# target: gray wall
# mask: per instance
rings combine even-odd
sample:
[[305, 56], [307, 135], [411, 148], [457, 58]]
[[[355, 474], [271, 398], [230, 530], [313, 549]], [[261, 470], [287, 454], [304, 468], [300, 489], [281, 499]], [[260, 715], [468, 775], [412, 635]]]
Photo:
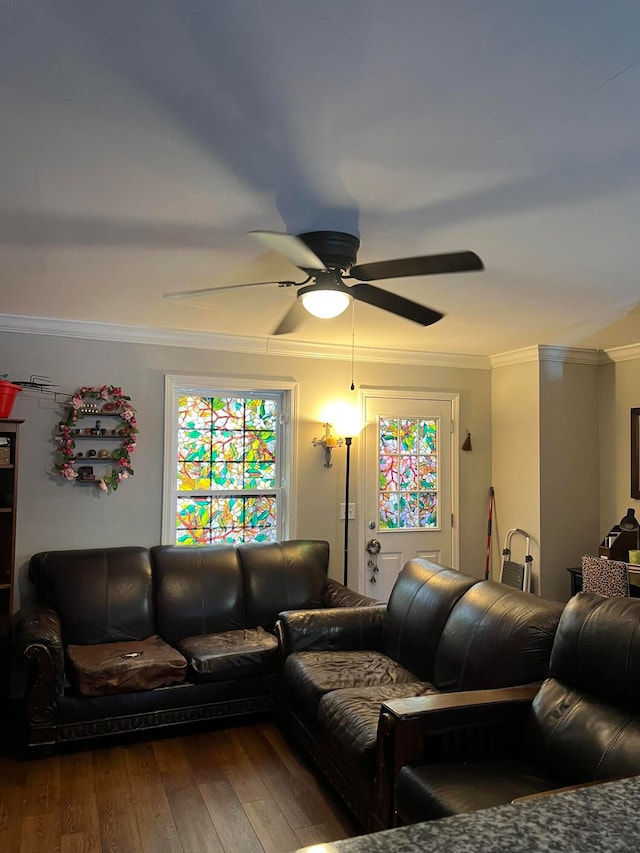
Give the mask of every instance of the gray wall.
[[[279, 378], [299, 382], [296, 476], [297, 484], [297, 528], [291, 535], [329, 539], [332, 553], [331, 575], [342, 577], [343, 528], [338, 516], [338, 503], [344, 499], [344, 451], [334, 453], [334, 468], [324, 470], [321, 452], [311, 446], [311, 439], [321, 433], [322, 410], [330, 401], [356, 401], [349, 390], [351, 364], [347, 361], [164, 346], [151, 344], [123, 343], [51, 335], [4, 332], [0, 337], [0, 371], [15, 380], [28, 379], [31, 374], [46, 375], [65, 392], [73, 392], [83, 385], [120, 384], [137, 410], [140, 433], [133, 461], [135, 475], [114, 494], [102, 494], [97, 488], [69, 483], [51, 473], [55, 452], [53, 437], [64, 406], [49, 398], [26, 390], [20, 393], [11, 417], [25, 418], [21, 436], [17, 553], [18, 592], [16, 606], [31, 595], [25, 573], [29, 557], [39, 550], [139, 544], [148, 547], [161, 541], [164, 375], [170, 373], [210, 376]], [[491, 474], [491, 444], [490, 370], [391, 364], [356, 362], [356, 385], [404, 390], [419, 389], [459, 392], [461, 438], [469, 428], [473, 438], [473, 452], [460, 454], [460, 569], [480, 577], [483, 571], [486, 528], [486, 500]], [[352, 459], [352, 500], [358, 504], [358, 449], [355, 441]], [[358, 526], [351, 526], [352, 541]]]

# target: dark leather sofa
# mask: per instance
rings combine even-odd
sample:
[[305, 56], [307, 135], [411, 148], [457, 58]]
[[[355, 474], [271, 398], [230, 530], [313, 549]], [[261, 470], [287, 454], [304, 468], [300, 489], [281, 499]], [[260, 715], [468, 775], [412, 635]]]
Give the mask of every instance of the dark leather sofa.
[[[393, 811], [393, 783], [398, 770], [421, 752], [421, 732], [406, 723], [411, 719], [411, 705], [425, 700], [420, 697], [486, 688], [507, 688], [512, 691], [546, 678], [552, 644], [563, 606], [491, 581], [482, 581], [419, 558], [406, 563], [393, 589], [387, 608], [370, 608], [282, 613], [277, 625], [284, 656], [280, 711], [283, 724], [299, 739], [368, 832], [391, 826]], [[383, 703], [392, 701], [405, 710], [404, 726], [396, 732], [393, 717], [384, 710]]]
[[[37, 602], [18, 613], [14, 623], [14, 650], [29, 672], [25, 709], [28, 746], [39, 746], [91, 737], [275, 709], [280, 659], [274, 625], [281, 610], [357, 607], [378, 602], [358, 595], [328, 577], [329, 543], [310, 539], [287, 542], [195, 547], [164, 546], [52, 551], [35, 554], [30, 560], [29, 573], [36, 590]], [[170, 672], [149, 667], [159, 646], [170, 659]], [[148, 687], [149, 674], [162, 685], [147, 689], [130, 689], [131, 680]], [[98, 676], [82, 656], [89, 652], [99, 659]], [[109, 652], [108, 668], [102, 659]]]
[[[427, 698], [413, 710], [413, 719], [406, 723], [421, 732], [422, 754], [400, 770], [396, 783], [395, 808], [401, 823], [413, 823], [492, 807], [551, 790], [640, 774], [640, 601], [627, 598], [606, 598], [593, 594], [579, 593], [569, 601], [562, 615], [552, 649], [549, 675], [539, 690], [517, 696], [501, 690], [462, 694], [463, 706], [445, 703], [446, 697]], [[385, 711], [402, 719], [403, 709], [391, 701]], [[457, 747], [453, 752], [449, 746], [455, 740]]]

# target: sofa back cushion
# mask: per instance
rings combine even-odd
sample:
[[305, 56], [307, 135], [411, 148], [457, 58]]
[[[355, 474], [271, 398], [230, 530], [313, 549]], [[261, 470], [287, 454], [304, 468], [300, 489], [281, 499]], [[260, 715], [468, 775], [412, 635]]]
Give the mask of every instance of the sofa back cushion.
[[238, 546], [244, 581], [246, 616], [247, 628], [260, 626], [269, 631], [273, 631], [278, 614], [283, 611], [301, 609], [321, 608], [327, 580], [329, 557], [329, 543], [321, 540], [290, 540], [281, 542], [263, 543], [246, 543]]
[[526, 734], [530, 759], [563, 784], [570, 785], [588, 781], [640, 774], [640, 601], [632, 598], [606, 598], [593, 594], [579, 593], [568, 602], [561, 618], [551, 654], [550, 675], [533, 701]]
[[30, 563], [30, 577], [35, 583], [39, 599], [49, 604], [60, 616], [64, 644], [93, 644], [145, 639], [155, 633], [152, 587], [152, 575], [148, 549], [140, 547], [115, 547], [102, 549], [68, 550], [41, 552], [32, 557]]
[[398, 577], [389, 600], [383, 633], [383, 646], [384, 652], [424, 681], [432, 681], [437, 648], [443, 628], [455, 603], [478, 582], [477, 580], [422, 558], [417, 558], [407, 562]]
[[219, 545], [192, 546], [162, 545], [151, 547], [151, 554], [155, 580], [156, 614], [158, 633], [167, 643], [174, 644], [185, 638], [239, 629], [245, 627], [242, 575], [238, 553], [236, 547]]
[[553, 640], [563, 608], [562, 604], [548, 601], [530, 593], [523, 592], [493, 581], [481, 581], [467, 591], [454, 606], [443, 630], [437, 652], [434, 673], [434, 682], [442, 691], [451, 691], [496, 688], [517, 685], [544, 679], [547, 675]]
[[640, 714], [640, 600], [633, 598], [605, 598], [597, 594], [579, 593], [566, 604], [559, 623], [551, 654], [550, 673], [552, 677], [583, 691], [591, 693], [636, 714]]

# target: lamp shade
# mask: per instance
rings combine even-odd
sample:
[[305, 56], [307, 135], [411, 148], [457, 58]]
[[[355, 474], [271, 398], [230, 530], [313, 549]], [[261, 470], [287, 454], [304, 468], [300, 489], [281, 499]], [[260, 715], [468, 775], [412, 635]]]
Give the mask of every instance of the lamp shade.
[[302, 294], [301, 298], [304, 308], [310, 313], [316, 317], [323, 319], [333, 318], [339, 315], [345, 311], [349, 305], [351, 298], [344, 290], [331, 288], [326, 289], [314, 288]]
[[330, 409], [333, 426], [337, 434], [346, 437], [356, 437], [361, 432], [365, 425], [362, 420], [361, 412], [355, 406], [344, 403], [335, 403]]

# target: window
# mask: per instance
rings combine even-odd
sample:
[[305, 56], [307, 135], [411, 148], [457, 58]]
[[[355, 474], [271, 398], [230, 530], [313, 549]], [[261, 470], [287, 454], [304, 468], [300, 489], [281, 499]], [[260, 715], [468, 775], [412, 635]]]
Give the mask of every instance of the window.
[[378, 423], [379, 473], [379, 527], [384, 530], [399, 529], [438, 528], [438, 495], [437, 486], [438, 464], [438, 419], [398, 418], [381, 418]]
[[195, 384], [179, 377], [166, 377], [166, 395], [165, 506], [163, 522], [163, 542], [186, 545], [233, 544], [249, 541], [274, 541], [291, 536], [291, 513], [286, 509], [292, 505], [288, 473], [291, 468], [292, 446], [290, 424], [294, 387], [273, 389], [238, 385], [231, 387], [220, 380], [205, 384], [201, 378]]

